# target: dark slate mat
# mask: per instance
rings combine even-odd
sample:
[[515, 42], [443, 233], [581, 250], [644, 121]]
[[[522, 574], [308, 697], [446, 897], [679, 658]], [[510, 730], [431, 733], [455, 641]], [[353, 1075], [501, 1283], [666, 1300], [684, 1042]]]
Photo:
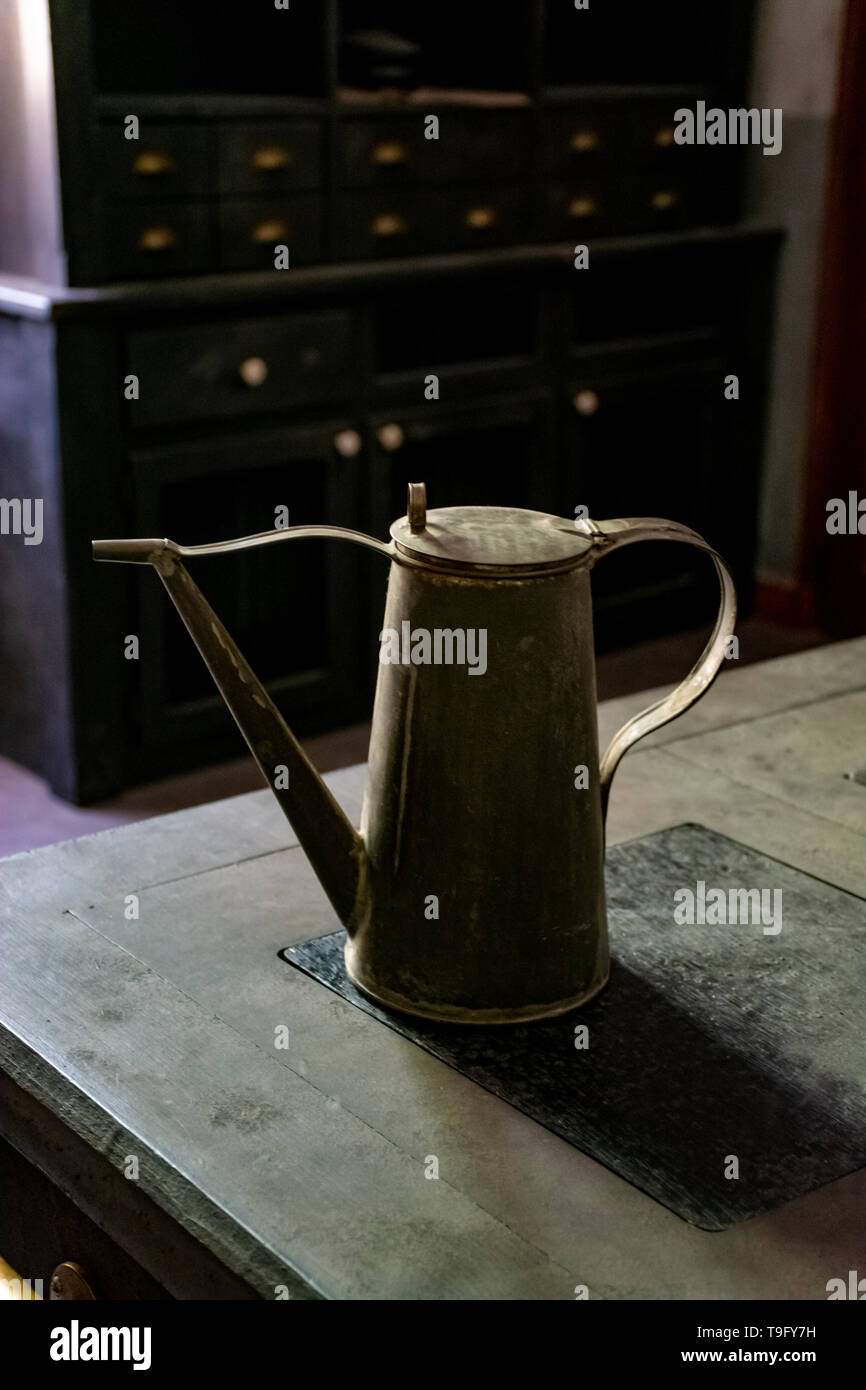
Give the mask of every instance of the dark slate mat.
[[[609, 922], [614, 962], [609, 986], [591, 1004], [559, 1019], [524, 1025], [484, 1028], [426, 1023], [378, 1007], [359, 994], [345, 978], [342, 931], [281, 952], [287, 960], [622, 1176], [688, 1221], [712, 1231], [776, 1207], [866, 1165], [866, 902], [698, 825], [682, 825], [612, 848], [607, 863]], [[764, 935], [761, 925], [677, 925], [673, 918], [675, 889], [695, 886], [700, 879], [709, 887], [782, 889], [782, 931]], [[574, 1031], [577, 1024], [589, 1025], [589, 1050], [575, 1050]], [[738, 1158], [739, 1178], [724, 1177], [729, 1155]]]

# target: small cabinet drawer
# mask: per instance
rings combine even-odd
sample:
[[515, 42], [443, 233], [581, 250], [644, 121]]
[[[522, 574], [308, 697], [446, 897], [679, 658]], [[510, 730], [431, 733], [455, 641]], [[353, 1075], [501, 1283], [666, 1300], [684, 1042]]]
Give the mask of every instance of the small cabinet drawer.
[[541, 166], [547, 173], [564, 175], [571, 174], [582, 176], [605, 164], [609, 164], [622, 155], [622, 122], [615, 110], [598, 106], [580, 106], [543, 111], [540, 123]]
[[436, 250], [441, 224], [429, 220], [429, 203], [422, 193], [388, 193], [346, 194], [338, 200], [336, 212], [336, 254], [338, 259], [376, 258], [392, 256], [403, 256]]
[[550, 185], [548, 192], [545, 225], [547, 235], [561, 239], [581, 238], [590, 234], [611, 234], [620, 229], [620, 191], [613, 180], [588, 177], [582, 177]]
[[107, 207], [105, 218], [105, 257], [106, 271], [109, 278], [187, 274], [211, 269], [211, 209], [207, 201], [167, 202], [128, 202]]
[[227, 194], [258, 194], [271, 195], [295, 189], [316, 188], [321, 180], [321, 129], [318, 121], [297, 120], [280, 122], [224, 123], [219, 130], [219, 148], [218, 163], [220, 192]]
[[455, 188], [436, 200], [441, 223], [441, 238], [440, 249], [444, 251], [469, 250], [517, 243], [525, 238], [528, 224], [529, 199], [525, 189], [511, 186]]
[[703, 181], [695, 176], [680, 176], [671, 171], [661, 171], [653, 175], [643, 175], [627, 181], [624, 187], [625, 215], [628, 231], [661, 231], [693, 225], [712, 220], [709, 207], [705, 203]]
[[318, 403], [346, 394], [351, 367], [351, 315], [337, 310], [284, 317], [221, 322], [166, 329], [146, 329], [129, 336], [128, 369], [139, 378], [140, 399], [129, 404], [131, 422], [139, 427], [177, 424], [201, 419], [234, 417], [275, 412]]
[[263, 199], [226, 199], [221, 201], [219, 212], [220, 236], [220, 266], [224, 269], [275, 269], [275, 247], [287, 245], [289, 252], [289, 265], [309, 265], [320, 261], [322, 252], [322, 214], [320, 198], [315, 194], [300, 194]]
[[437, 142], [425, 140], [423, 116], [419, 113], [413, 116], [363, 120], [345, 119], [337, 129], [338, 178], [347, 186], [379, 185], [388, 187], [423, 183], [433, 177]]
[[677, 144], [675, 137], [676, 126], [675, 113], [682, 105], [694, 110], [694, 101], [679, 97], [660, 102], [631, 104], [623, 114], [624, 135], [629, 156], [638, 158], [632, 167], [646, 167], [648, 160], [655, 165], [681, 167], [692, 162], [696, 147]]
[[205, 194], [208, 186], [208, 132], [204, 127], [192, 124], [157, 124], [142, 122], [139, 140], [125, 139], [122, 123], [118, 121], [100, 128], [101, 180], [110, 197], [153, 199]]
[[529, 131], [524, 111], [455, 111], [446, 109], [440, 113], [438, 139], [425, 138], [425, 114], [378, 118], [344, 119], [338, 130], [338, 167], [340, 182], [349, 187], [380, 187], [421, 186], [434, 182], [468, 182], [498, 178], [521, 179], [527, 171], [529, 156]]

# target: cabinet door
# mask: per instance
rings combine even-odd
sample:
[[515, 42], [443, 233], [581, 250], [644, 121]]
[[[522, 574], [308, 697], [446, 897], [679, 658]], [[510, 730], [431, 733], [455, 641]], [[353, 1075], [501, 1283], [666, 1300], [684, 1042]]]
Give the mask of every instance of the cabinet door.
[[[249, 661], [298, 732], [312, 732], [357, 714], [366, 698], [363, 625], [358, 598], [364, 564], [375, 558], [337, 541], [299, 540], [273, 546], [189, 562], [190, 572]], [[213, 542], [266, 531], [283, 522], [276, 509], [288, 508], [290, 525], [325, 523], [359, 527], [361, 435], [336, 421], [327, 426], [237, 437], [224, 444], [196, 444], [140, 451], [133, 456], [138, 534], [168, 536], [182, 544]], [[143, 747], [156, 748], [226, 735], [230, 721], [202, 659], [155, 575], [145, 572], [140, 580], [140, 706]]]
[[[750, 570], [751, 551], [743, 501], [751, 482], [738, 471], [737, 426], [742, 402], [725, 399], [725, 372], [719, 359], [654, 370], [645, 362], [602, 377], [576, 369], [566, 410], [560, 493], [562, 514], [574, 515], [576, 506], [588, 506], [590, 517], [651, 516], [669, 518], [694, 528], [719, 549], [745, 583]], [[711, 619], [715, 611], [717, 582], [709, 560], [689, 546], [662, 543], [635, 546], [599, 563], [593, 574], [597, 640], [602, 648]]]
[[384, 415], [374, 421], [373, 511], [378, 534], [386, 535], [389, 525], [406, 512], [408, 482], [425, 482], [429, 509], [467, 505], [506, 506], [550, 510], [553, 499], [552, 471], [552, 432], [548, 410], [541, 401], [493, 402], [471, 410], [443, 411], [437, 402], [429, 402], [425, 410]]

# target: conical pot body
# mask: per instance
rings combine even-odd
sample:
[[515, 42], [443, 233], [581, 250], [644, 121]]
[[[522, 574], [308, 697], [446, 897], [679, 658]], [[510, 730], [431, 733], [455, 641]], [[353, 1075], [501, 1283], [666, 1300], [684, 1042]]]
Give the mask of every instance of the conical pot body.
[[356, 985], [382, 1003], [432, 1017], [465, 1022], [510, 1022], [563, 1012], [593, 995], [607, 981], [608, 957], [603, 870], [604, 838], [599, 780], [591, 600], [588, 570], [582, 567], [521, 579], [449, 574], [394, 562], [390, 575], [370, 747], [369, 781], [361, 829], [367, 853], [366, 873], [346, 950], [347, 968]]

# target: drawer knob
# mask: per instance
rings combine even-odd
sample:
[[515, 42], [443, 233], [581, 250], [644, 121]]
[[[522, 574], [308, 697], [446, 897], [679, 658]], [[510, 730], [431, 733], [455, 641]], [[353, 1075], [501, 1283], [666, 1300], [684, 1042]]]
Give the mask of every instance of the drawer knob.
[[389, 237], [405, 235], [408, 229], [408, 225], [405, 218], [397, 214], [385, 213], [376, 216], [371, 225], [372, 234], [378, 237]]
[[266, 362], [262, 357], [254, 356], [243, 360], [238, 369], [241, 378], [246, 385], [252, 388], [261, 387], [267, 379], [269, 370]]
[[140, 152], [136, 157], [133, 164], [133, 169], [136, 174], [146, 177], [153, 177], [163, 175], [175, 170], [175, 163], [172, 157], [165, 152], [148, 150]]
[[666, 148], [673, 145], [675, 132], [673, 126], [669, 125], [665, 125], [658, 128], [654, 135], [654, 144], [660, 148]]
[[275, 171], [287, 168], [294, 162], [292, 152], [286, 147], [275, 145], [257, 147], [252, 154], [252, 165], [255, 169], [266, 172]]
[[287, 237], [290, 230], [288, 222], [283, 219], [274, 218], [264, 220], [253, 228], [250, 239], [257, 244], [273, 244]]
[[153, 226], [145, 229], [141, 232], [138, 243], [139, 249], [149, 252], [161, 252], [173, 248], [177, 243], [178, 238], [174, 229], [169, 226]]
[[598, 148], [600, 143], [599, 134], [593, 130], [580, 130], [572, 133], [569, 142], [569, 147], [572, 151], [580, 153], [589, 152]]
[[465, 218], [465, 224], [468, 228], [481, 230], [490, 228], [496, 225], [497, 217], [495, 209], [490, 207], [474, 207], [467, 212]]
[[360, 433], [353, 429], [347, 429], [339, 432], [334, 436], [334, 448], [339, 455], [344, 458], [354, 458], [360, 453], [362, 443]]
[[53, 1301], [68, 1301], [95, 1300], [96, 1296], [82, 1268], [74, 1261], [65, 1261], [58, 1265], [52, 1273], [49, 1286], [49, 1299]]
[[403, 428], [398, 423], [389, 423], [380, 427], [376, 435], [382, 448], [389, 452], [394, 452], [402, 447], [405, 437]]
[[659, 190], [652, 195], [651, 202], [652, 208], [657, 211], [668, 211], [679, 203], [679, 196], [677, 192], [673, 190]]
[[596, 413], [600, 405], [598, 394], [593, 390], [588, 388], [578, 391], [573, 398], [573, 404], [576, 412], [584, 416], [590, 416]]
[[408, 149], [402, 142], [391, 140], [378, 142], [374, 147], [372, 153], [372, 160], [377, 166], [392, 167], [408, 162]]
[[571, 217], [575, 219], [581, 219], [590, 217], [596, 214], [598, 210], [598, 205], [596, 199], [589, 195], [583, 195], [573, 198], [569, 203], [568, 208], [568, 212]]

